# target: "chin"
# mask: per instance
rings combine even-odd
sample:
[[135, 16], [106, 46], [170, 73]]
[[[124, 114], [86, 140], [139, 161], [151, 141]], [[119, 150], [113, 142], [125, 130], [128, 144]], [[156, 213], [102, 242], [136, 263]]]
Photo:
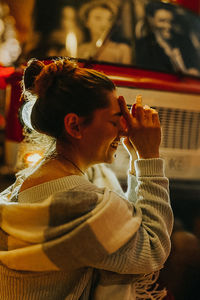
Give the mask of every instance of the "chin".
[[171, 38], [171, 34], [169, 33], [165, 33], [164, 35], [163, 33], [163, 38], [166, 40], [170, 40]]

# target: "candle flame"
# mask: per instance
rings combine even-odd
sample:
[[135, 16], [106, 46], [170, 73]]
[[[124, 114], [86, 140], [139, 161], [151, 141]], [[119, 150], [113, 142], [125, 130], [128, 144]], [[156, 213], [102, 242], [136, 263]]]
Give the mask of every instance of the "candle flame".
[[66, 48], [68, 55], [68, 56], [76, 58], [77, 56], [77, 38], [75, 33], [73, 32], [69, 32], [66, 37]]

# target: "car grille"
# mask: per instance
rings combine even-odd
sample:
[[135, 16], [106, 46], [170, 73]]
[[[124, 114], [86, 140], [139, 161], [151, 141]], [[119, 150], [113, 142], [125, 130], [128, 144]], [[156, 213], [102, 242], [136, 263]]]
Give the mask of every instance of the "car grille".
[[[192, 111], [180, 109], [173, 109], [162, 107], [153, 107], [158, 111], [160, 119], [162, 130], [162, 141], [161, 146], [165, 148], [184, 149], [188, 149], [195, 150], [200, 149], [200, 112], [196, 111]], [[127, 106], [130, 108], [130, 105]]]

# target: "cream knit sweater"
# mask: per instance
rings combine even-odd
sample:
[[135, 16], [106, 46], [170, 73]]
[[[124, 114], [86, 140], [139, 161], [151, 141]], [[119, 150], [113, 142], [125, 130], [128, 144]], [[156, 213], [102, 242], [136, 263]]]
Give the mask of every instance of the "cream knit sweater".
[[[170, 238], [173, 222], [173, 217], [169, 199], [168, 186], [168, 180], [164, 175], [163, 159], [140, 160], [135, 162], [136, 176], [129, 175], [128, 186], [128, 201], [118, 194], [105, 189], [99, 189], [82, 176], [69, 176], [48, 182], [23, 191], [18, 196], [18, 202], [6, 202], [5, 195], [0, 199], [0, 218], [1, 222], [0, 231], [0, 300], [57, 300], [87, 299], [100, 300], [131, 300], [136, 299], [135, 284], [148, 274], [157, 271], [162, 267], [170, 252]], [[141, 299], [149, 299], [144, 291]], [[162, 292], [159, 297], [150, 299], [162, 299]], [[98, 282], [94, 282], [94, 278], [99, 278]], [[91, 285], [94, 291], [91, 296]]]

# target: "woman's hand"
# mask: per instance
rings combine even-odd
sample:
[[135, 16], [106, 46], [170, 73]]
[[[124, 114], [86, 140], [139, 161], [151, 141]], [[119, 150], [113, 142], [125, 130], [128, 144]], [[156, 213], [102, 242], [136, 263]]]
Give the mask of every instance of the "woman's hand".
[[136, 103], [132, 107], [131, 111], [128, 110], [126, 103], [122, 95], [118, 99], [121, 110], [124, 118], [126, 122], [126, 133], [125, 144], [130, 154], [135, 149], [139, 158], [155, 158], [159, 157], [159, 148], [161, 141], [161, 130], [159, 118], [157, 111], [147, 106], [142, 106], [141, 96], [136, 96]]

